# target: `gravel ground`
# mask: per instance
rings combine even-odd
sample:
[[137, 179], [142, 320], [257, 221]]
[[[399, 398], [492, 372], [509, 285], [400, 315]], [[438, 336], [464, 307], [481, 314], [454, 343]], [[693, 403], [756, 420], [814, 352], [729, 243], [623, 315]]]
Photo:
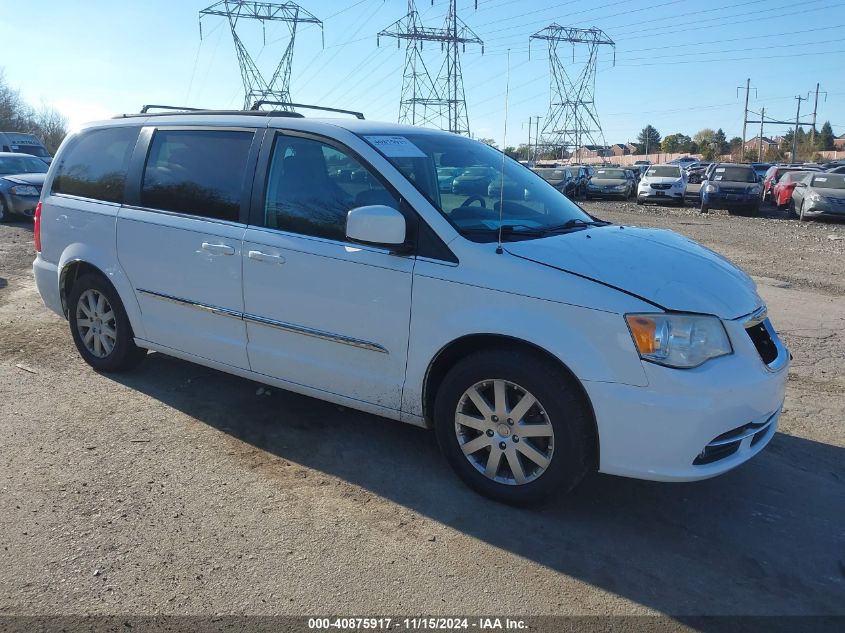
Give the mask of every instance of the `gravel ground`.
[[31, 278], [31, 225], [0, 225], [0, 615], [7, 614], [481, 614], [845, 614], [845, 534], [842, 527], [845, 489], [845, 241], [827, 239], [845, 235], [845, 224], [788, 222], [773, 211], [758, 219], [607, 202], [584, 204], [592, 213], [615, 222], [675, 229], [728, 256], [756, 276], [775, 323], [795, 354], [780, 431], [762, 455], [723, 477], [693, 484], [661, 484], [594, 475], [567, 498], [539, 510], [513, 510], [474, 496], [453, 477], [425, 431], [277, 390], [257, 396], [261, 385], [153, 353], [137, 371], [121, 376], [96, 375], [76, 355], [65, 322], [44, 309]]

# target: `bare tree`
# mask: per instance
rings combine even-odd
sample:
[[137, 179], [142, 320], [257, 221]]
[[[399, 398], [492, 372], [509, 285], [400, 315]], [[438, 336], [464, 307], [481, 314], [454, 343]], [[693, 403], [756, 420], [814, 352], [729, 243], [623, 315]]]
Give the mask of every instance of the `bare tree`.
[[67, 133], [68, 122], [64, 116], [54, 108], [44, 104], [37, 111], [22, 99], [18, 90], [12, 89], [8, 84], [1, 68], [0, 70], [0, 131], [8, 131], [30, 133], [40, 138], [49, 152], [55, 153]]

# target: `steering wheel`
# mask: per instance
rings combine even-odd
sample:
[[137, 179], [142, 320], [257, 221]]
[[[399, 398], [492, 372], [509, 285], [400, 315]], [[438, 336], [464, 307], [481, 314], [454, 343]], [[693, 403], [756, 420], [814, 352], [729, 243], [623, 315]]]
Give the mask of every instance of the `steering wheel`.
[[461, 204], [461, 208], [468, 207], [475, 202], [480, 202], [480, 206], [483, 208], [486, 208], [486, 203], [485, 199], [481, 196], [477, 195], [474, 195], [469, 197]]

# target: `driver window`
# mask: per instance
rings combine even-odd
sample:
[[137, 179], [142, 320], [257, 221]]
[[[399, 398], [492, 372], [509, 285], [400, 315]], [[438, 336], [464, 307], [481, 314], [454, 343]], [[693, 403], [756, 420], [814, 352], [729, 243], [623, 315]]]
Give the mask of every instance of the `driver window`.
[[264, 210], [264, 226], [304, 235], [345, 241], [346, 217], [349, 210], [357, 207], [371, 205], [385, 205], [399, 209], [399, 202], [359, 161], [341, 150], [320, 141], [278, 134], [275, 139], [267, 181], [267, 191]]

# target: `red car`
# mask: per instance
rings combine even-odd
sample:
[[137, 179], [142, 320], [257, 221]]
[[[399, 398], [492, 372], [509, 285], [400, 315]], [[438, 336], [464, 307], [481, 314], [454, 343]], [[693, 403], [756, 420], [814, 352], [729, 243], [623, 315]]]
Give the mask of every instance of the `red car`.
[[774, 165], [768, 169], [764, 177], [763, 184], [763, 200], [775, 200], [772, 196], [774, 186], [780, 179], [783, 174], [787, 172], [802, 171], [814, 171], [809, 168], [800, 166], [778, 165]]
[[780, 209], [786, 209], [792, 198], [792, 194], [797, 182], [803, 179], [807, 174], [809, 170], [798, 170], [794, 171], [787, 171], [783, 172], [774, 184], [771, 190], [771, 201]]

